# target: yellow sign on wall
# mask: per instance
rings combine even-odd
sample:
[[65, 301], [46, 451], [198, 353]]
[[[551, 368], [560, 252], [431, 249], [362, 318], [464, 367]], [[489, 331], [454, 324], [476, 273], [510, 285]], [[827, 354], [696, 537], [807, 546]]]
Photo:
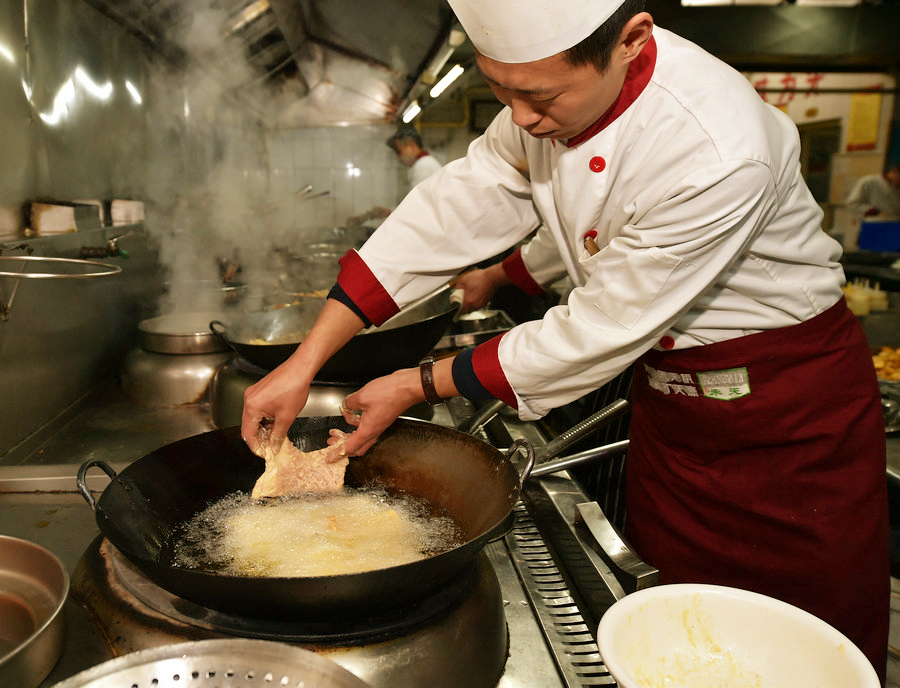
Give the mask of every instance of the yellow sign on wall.
[[876, 148], [880, 119], [882, 97], [881, 93], [856, 93], [851, 96], [850, 111], [847, 136], [847, 151], [873, 150]]

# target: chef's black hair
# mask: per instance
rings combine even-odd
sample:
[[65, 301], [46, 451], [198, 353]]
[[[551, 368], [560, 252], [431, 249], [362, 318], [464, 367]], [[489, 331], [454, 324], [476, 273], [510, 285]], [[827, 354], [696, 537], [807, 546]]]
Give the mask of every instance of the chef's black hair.
[[578, 66], [590, 63], [602, 74], [606, 71], [610, 64], [613, 50], [620, 40], [622, 31], [629, 20], [645, 9], [645, 0], [624, 0], [623, 4], [602, 24], [589, 36], [565, 52], [566, 59], [574, 66]]

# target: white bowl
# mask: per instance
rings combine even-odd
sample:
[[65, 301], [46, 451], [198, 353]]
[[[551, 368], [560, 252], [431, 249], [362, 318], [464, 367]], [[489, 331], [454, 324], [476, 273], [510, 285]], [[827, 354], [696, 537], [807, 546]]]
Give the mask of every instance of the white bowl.
[[601, 619], [598, 632], [598, 646], [604, 663], [621, 688], [729, 687], [858, 688], [879, 688], [880, 682], [870, 662], [849, 639], [824, 621], [797, 607], [764, 595], [729, 587], [695, 584], [674, 584], [658, 586], [630, 594], [613, 604]]

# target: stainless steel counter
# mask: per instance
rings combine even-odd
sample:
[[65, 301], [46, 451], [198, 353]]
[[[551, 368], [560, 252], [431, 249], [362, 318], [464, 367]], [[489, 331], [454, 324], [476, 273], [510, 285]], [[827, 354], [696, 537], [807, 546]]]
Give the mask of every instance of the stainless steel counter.
[[[71, 572], [99, 532], [90, 508], [76, 491], [75, 478], [79, 466], [89, 459], [102, 459], [118, 470], [161, 446], [180, 439], [214, 429], [207, 404], [165, 409], [141, 406], [128, 400], [113, 386], [96, 395], [48, 437], [34, 443], [31, 453], [21, 456], [17, 465], [0, 466], [0, 533], [36, 542], [54, 552]], [[546, 642], [532, 592], [523, 585], [524, 578], [516, 563], [513, 543], [500, 540], [485, 548], [502, 589], [510, 638], [510, 655], [499, 688], [569, 686]], [[92, 621], [89, 613], [70, 598], [65, 609], [67, 627], [66, 642], [61, 659], [41, 688], [47, 688], [67, 677], [113, 657], [109, 644]], [[888, 442], [888, 483], [900, 486], [900, 437], [889, 437]], [[98, 470], [88, 478], [91, 487], [102, 491], [109, 479]], [[453, 425], [448, 408], [438, 407], [434, 422]], [[611, 684], [609, 675], [582, 685]], [[595, 621], [587, 614], [586, 618], [589, 634]], [[604, 597], [599, 605], [612, 603]]]

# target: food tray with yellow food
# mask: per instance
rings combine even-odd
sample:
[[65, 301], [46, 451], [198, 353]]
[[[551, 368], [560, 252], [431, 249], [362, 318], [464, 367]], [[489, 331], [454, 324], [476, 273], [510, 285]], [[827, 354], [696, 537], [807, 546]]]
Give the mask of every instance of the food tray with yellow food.
[[887, 388], [896, 392], [900, 390], [900, 347], [881, 346], [873, 354], [872, 358], [876, 373], [883, 391]]
[[873, 362], [878, 378], [879, 386], [882, 396], [882, 403], [885, 419], [885, 431], [891, 433], [900, 431], [900, 347], [883, 346], [873, 353]]

